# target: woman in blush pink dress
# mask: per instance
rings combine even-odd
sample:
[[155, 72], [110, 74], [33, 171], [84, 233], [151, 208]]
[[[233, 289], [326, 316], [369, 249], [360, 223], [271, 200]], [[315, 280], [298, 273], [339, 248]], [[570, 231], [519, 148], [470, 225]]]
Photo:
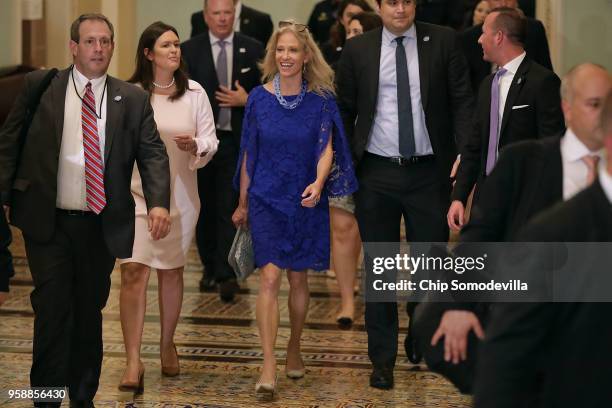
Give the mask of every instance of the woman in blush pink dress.
[[170, 234], [160, 241], [151, 241], [146, 215], [147, 207], [144, 197], [138, 168], [134, 167], [131, 189], [136, 206], [136, 220], [135, 241], [131, 259], [120, 259], [121, 272], [120, 315], [127, 357], [127, 366], [119, 386], [123, 391], [142, 391], [144, 368], [140, 358], [140, 351], [146, 306], [146, 290], [151, 268], [157, 269], [161, 332], [160, 347], [162, 374], [168, 376], [179, 375], [179, 362], [173, 338], [182, 305], [183, 289], [183, 272], [187, 251], [193, 239], [200, 206], [198, 195], [196, 170], [209, 162], [216, 151], [218, 145], [211, 106], [204, 90], [197, 82], [188, 79], [183, 68], [179, 38], [176, 29], [161, 22], [156, 22], [145, 29], [140, 38], [136, 59], [136, 69], [129, 82], [136, 83], [150, 93], [156, 123], [170, 160], [171, 188], [171, 200], [170, 213], [172, 224]]

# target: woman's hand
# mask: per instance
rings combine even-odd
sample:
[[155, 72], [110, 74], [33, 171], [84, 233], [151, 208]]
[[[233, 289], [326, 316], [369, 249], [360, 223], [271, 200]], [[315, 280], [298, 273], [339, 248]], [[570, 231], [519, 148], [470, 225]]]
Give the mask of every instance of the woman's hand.
[[317, 182], [315, 182], [306, 187], [306, 188], [302, 194], [302, 198], [301, 204], [303, 207], [312, 208], [316, 206], [319, 203], [322, 189], [322, 185]]
[[195, 140], [192, 136], [188, 135], [180, 135], [173, 137], [173, 139], [180, 150], [188, 152], [193, 155], [197, 155], [197, 144]]
[[239, 205], [234, 212], [232, 216], [232, 221], [237, 228], [241, 226], [247, 226], [248, 218], [248, 212], [247, 207]]

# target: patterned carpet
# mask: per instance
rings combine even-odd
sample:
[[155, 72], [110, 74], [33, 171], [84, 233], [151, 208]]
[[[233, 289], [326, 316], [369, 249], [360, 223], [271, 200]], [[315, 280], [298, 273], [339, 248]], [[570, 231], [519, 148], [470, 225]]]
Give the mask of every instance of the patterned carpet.
[[[118, 300], [120, 278], [118, 268], [113, 272], [111, 293], [104, 315], [104, 359], [100, 386], [95, 402], [98, 407], [257, 407], [327, 407], [346, 408], [369, 407], [429, 407], [466, 408], [471, 406], [471, 399], [458, 393], [454, 387], [441, 377], [428, 371], [425, 366], [414, 366], [408, 362], [403, 351], [399, 351], [398, 363], [395, 369], [395, 388], [391, 391], [380, 391], [367, 386], [370, 371], [363, 317], [363, 304], [359, 301], [355, 326], [350, 330], [340, 330], [335, 323], [335, 315], [340, 303], [335, 280], [319, 274], [309, 275], [312, 298], [303, 339], [303, 355], [307, 368], [305, 379], [294, 381], [279, 375], [278, 396], [271, 403], [257, 403], [253, 392], [261, 359], [256, 326], [254, 320], [258, 278], [252, 277], [244, 284], [235, 302], [231, 304], [222, 303], [216, 294], [198, 292], [201, 267], [197, 253], [193, 249], [185, 273], [185, 298], [175, 339], [180, 357], [181, 375], [176, 378], [161, 378], [159, 355], [159, 312], [157, 304], [157, 282], [153, 273], [149, 284], [142, 353], [145, 366], [145, 392], [137, 396], [116, 390], [124, 367], [124, 359]], [[17, 273], [11, 284], [11, 297], [0, 309], [0, 405], [11, 407], [32, 406], [29, 402], [8, 400], [7, 389], [28, 388], [31, 359], [33, 316], [29, 298], [32, 285], [20, 236], [16, 236], [13, 248]], [[281, 322], [277, 344], [277, 354], [280, 364], [284, 364], [284, 351], [289, 335], [289, 326], [287, 304], [288, 287], [286, 279], [281, 288]], [[407, 322], [403, 312], [400, 330], [405, 333]]]

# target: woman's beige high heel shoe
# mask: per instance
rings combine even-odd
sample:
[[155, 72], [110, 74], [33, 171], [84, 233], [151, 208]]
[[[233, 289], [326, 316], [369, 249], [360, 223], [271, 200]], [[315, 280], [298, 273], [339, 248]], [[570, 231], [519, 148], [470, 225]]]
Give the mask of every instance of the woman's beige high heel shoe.
[[178, 356], [178, 353], [175, 345], [174, 344], [174, 349], [176, 356], [176, 365], [170, 366], [164, 366], [162, 362], [162, 364], [161, 368], [162, 376], [169, 377], [174, 377], [179, 375], [180, 373], [180, 368]]
[[300, 359], [300, 360], [302, 364], [302, 368], [300, 369], [288, 369], [287, 365], [285, 368], [286, 376], [291, 379], [295, 379], [294, 380], [303, 378], [305, 374], [305, 365], [303, 359]]
[[261, 400], [267, 401], [271, 401], [274, 399], [274, 395], [276, 391], [276, 387], [278, 378], [277, 374], [273, 383], [265, 383], [258, 380], [255, 386], [255, 390], [257, 398]]
[[144, 390], [144, 366], [141, 361], [139, 364], [139, 373], [137, 382], [125, 381], [121, 381], [119, 385], [118, 384], [118, 389], [123, 392], [133, 392], [137, 394], [142, 394]]

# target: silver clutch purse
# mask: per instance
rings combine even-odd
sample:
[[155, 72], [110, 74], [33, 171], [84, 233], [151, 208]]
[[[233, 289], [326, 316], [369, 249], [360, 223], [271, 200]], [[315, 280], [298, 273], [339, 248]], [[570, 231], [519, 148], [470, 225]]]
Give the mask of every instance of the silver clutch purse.
[[241, 226], [237, 230], [233, 243], [228, 256], [228, 262], [233, 269], [236, 276], [237, 280], [242, 281], [246, 280], [251, 273], [255, 270], [254, 255], [251, 233], [247, 228]]

